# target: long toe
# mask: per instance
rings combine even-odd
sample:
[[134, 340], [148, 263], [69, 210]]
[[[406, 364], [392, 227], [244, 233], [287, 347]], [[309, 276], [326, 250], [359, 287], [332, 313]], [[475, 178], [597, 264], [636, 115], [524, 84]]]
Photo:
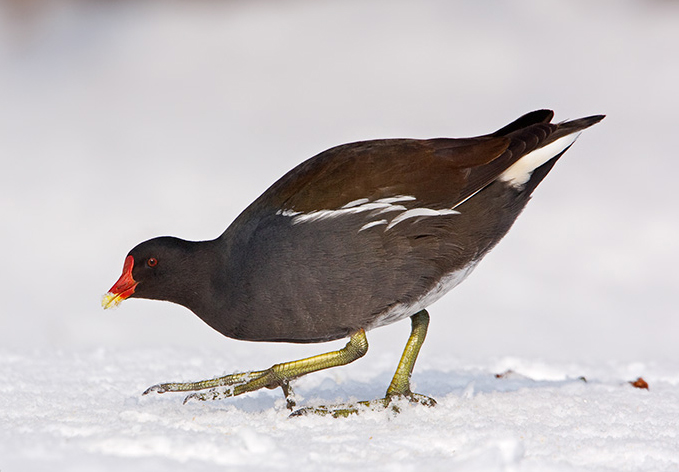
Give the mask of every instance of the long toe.
[[397, 394], [389, 395], [384, 399], [385, 403], [385, 407], [389, 408], [393, 411], [399, 413], [403, 407], [405, 407], [418, 404], [429, 407], [434, 407], [438, 403], [434, 399], [425, 395], [409, 392], [405, 394]]
[[394, 394], [370, 401], [363, 401], [352, 403], [327, 406], [322, 405], [317, 407], [307, 407], [299, 409], [288, 415], [294, 417], [313, 415], [326, 416], [331, 416], [335, 418], [345, 417], [367, 411], [383, 411], [387, 410], [393, 413], [400, 413], [405, 408], [416, 405], [421, 405], [429, 407], [434, 407], [437, 403], [433, 398], [423, 395], [415, 393], [409, 393], [405, 394]]
[[156, 393], [160, 394], [165, 393], [168, 391], [166, 388], [165, 384], [156, 384], [146, 389], [142, 394], [143, 395], [147, 395], [151, 393]]
[[331, 416], [335, 418], [346, 417], [354, 414], [358, 415], [361, 410], [370, 408], [370, 402], [356, 402], [358, 403], [351, 404], [327, 406], [309, 407], [301, 408], [292, 412], [289, 416], [289, 418], [314, 415], [323, 416]]

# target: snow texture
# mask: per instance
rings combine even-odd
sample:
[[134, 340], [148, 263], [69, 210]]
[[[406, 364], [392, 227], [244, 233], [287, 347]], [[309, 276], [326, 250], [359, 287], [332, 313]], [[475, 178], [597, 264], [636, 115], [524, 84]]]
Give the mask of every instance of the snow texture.
[[[0, 414], [0, 471], [195, 470], [357, 470], [679, 471], [679, 309], [678, 305], [679, 225], [677, 191], [676, 112], [679, 108], [679, 2], [658, 0], [476, 1], [429, 0], [157, 2], [7, 0], [0, 3]], [[157, 382], [198, 380], [226, 373], [254, 369], [339, 348], [345, 341], [315, 345], [247, 343], [224, 339], [181, 306], [130, 299], [114, 311], [101, 311], [100, 298], [119, 276], [126, 253], [139, 242], [162, 234], [197, 240], [215, 237], [270, 184], [301, 161], [336, 144], [376, 138], [471, 136], [490, 132], [537, 108], [554, 108], [557, 121], [604, 113], [608, 118], [582, 134], [545, 180], [509, 234], [464, 283], [430, 307], [431, 325], [413, 376], [416, 391], [438, 399], [436, 408], [407, 408], [398, 416], [373, 412], [341, 420], [313, 417], [288, 419], [280, 391], [259, 392], [212, 403], [182, 403], [183, 395], [139, 395]], [[368, 332], [370, 351], [354, 364], [301, 378], [295, 385], [304, 405], [383, 396], [409, 333], [407, 320]], [[629, 383], [641, 376], [651, 389], [634, 389]]]
[[[239, 361], [207, 350], [106, 350], [77, 352], [0, 352], [3, 368], [0, 380], [0, 463], [3, 470], [43, 471], [148, 470], [182, 471], [255, 470], [335, 471], [354, 470], [439, 471], [456, 470], [556, 471], [590, 470], [595, 471], [679, 470], [679, 373], [678, 366], [554, 364], [506, 358], [484, 365], [455, 362], [442, 368], [422, 361], [413, 379], [417, 391], [437, 397], [437, 407], [405, 406], [400, 414], [368, 411], [345, 419], [313, 416], [290, 418], [280, 389], [214, 402], [190, 402], [182, 406], [183, 394], [140, 396], [151, 382], [219, 373], [225, 365]], [[305, 405], [316, 405], [381, 396], [391, 373], [382, 367], [396, 359], [383, 359], [362, 366], [361, 374], [348, 376], [342, 368], [307, 376], [296, 383], [297, 395]], [[651, 389], [636, 389], [625, 381], [643, 371]], [[509, 365], [516, 370], [496, 378]]]

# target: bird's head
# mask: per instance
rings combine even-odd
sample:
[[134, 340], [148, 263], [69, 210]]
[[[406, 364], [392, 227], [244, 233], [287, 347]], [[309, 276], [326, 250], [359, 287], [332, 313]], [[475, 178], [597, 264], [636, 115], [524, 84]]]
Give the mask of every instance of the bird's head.
[[118, 280], [103, 297], [102, 304], [104, 309], [115, 307], [128, 298], [140, 298], [171, 301], [181, 303], [182, 295], [190, 288], [195, 262], [192, 258], [192, 247], [195, 243], [172, 237], [159, 237], [144, 242], [138, 245], [130, 251], [125, 260], [122, 274]]

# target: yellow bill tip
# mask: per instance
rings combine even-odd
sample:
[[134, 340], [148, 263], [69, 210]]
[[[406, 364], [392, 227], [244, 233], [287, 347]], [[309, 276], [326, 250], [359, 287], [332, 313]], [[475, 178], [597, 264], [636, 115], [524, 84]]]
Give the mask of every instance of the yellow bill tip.
[[107, 292], [102, 298], [101, 304], [104, 309], [115, 308], [125, 299], [119, 295], [121, 294], [116, 294], [111, 292]]

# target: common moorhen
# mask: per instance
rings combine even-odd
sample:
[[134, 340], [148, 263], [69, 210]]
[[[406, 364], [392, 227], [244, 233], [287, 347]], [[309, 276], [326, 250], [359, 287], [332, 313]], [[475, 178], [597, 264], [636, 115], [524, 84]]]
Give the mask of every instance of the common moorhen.
[[[536, 188], [562, 154], [572, 145], [582, 130], [605, 118], [601, 115], [552, 124], [553, 111], [537, 109], [491, 134], [472, 138], [388, 139], [350, 143], [329, 149], [295, 167], [260, 196], [215, 240], [192, 242], [172, 237], [158, 237], [139, 244], [127, 254], [122, 275], [101, 302], [107, 308], [133, 297], [171, 301], [187, 307], [217, 331], [231, 338], [253, 341], [316, 343], [350, 337], [345, 348], [305, 359], [275, 365], [266, 370], [241, 373], [194, 383], [169, 383], [152, 386], [144, 393], [212, 389], [186, 397], [205, 400], [231, 396], [263, 388], [281, 387], [293, 408], [289, 380], [316, 371], [349, 363], [363, 356], [368, 348], [365, 331], [411, 317], [413, 330], [385, 398], [369, 405], [389, 405], [396, 397], [433, 406], [434, 400], [411, 392], [409, 379], [430, 319], [425, 308], [461, 282], [508, 231]], [[317, 408], [310, 411], [343, 415], [357, 411], [356, 405], [335, 409]]]

